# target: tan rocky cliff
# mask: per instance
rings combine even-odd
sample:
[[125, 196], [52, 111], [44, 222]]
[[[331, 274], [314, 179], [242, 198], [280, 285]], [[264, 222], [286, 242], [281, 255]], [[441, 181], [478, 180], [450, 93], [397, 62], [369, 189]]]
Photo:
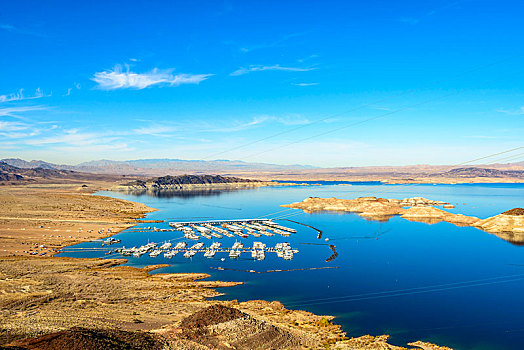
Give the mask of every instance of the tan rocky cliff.
[[309, 197], [302, 201], [290, 204], [280, 205], [284, 207], [300, 209], [308, 213], [322, 211], [342, 211], [351, 212], [372, 220], [387, 221], [391, 216], [398, 215], [407, 220], [432, 224], [443, 222], [448, 222], [457, 226], [472, 226], [493, 234], [514, 244], [524, 244], [524, 209], [516, 208], [495, 216], [483, 220], [476, 217], [453, 213], [434, 207], [436, 206], [451, 207], [449, 203], [427, 199], [422, 197], [417, 197], [401, 199], [389, 199], [373, 197], [361, 197], [354, 199], [346, 199]]

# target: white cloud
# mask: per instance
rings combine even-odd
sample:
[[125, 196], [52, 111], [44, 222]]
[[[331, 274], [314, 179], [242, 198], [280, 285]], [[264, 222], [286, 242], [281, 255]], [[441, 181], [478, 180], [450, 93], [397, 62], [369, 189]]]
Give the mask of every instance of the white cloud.
[[304, 87], [311, 86], [319, 85], [319, 83], [294, 83], [293, 85]]
[[16, 118], [20, 119], [24, 119], [17, 114], [22, 113], [40, 110], [45, 110], [46, 108], [42, 106], [25, 106], [23, 107], [12, 107], [0, 108], [0, 116], [7, 116]]
[[[64, 133], [53, 136], [38, 139], [28, 140], [27, 143], [31, 145], [61, 144], [61, 143], [77, 146], [83, 146], [92, 145], [98, 143], [102, 136], [94, 133], [83, 133], [76, 129], [68, 129], [62, 131]], [[103, 140], [107, 142], [109, 140], [105, 139]]]
[[277, 65], [268, 66], [254, 65], [249, 66], [248, 68], [242, 67], [238, 69], [230, 74], [232, 76], [237, 76], [259, 71], [286, 71], [301, 72], [314, 70], [315, 68], [288, 67], [282, 66], [277, 64]]
[[280, 123], [286, 125], [304, 125], [309, 124], [312, 122], [309, 120], [299, 115], [293, 114], [292, 115], [288, 115], [283, 117], [276, 117], [275, 120]]
[[70, 88], [68, 88], [66, 94], [63, 96], [70, 96], [72, 91], [73, 91], [74, 88], [78, 90], [80, 90], [81, 86], [79, 83], [74, 83], [74, 87]]
[[166, 137], [171, 135], [168, 134], [176, 130], [176, 128], [171, 126], [157, 125], [150, 125], [152, 126], [147, 126], [134, 129], [133, 131], [135, 134], [142, 135], [162, 136]]
[[[253, 117], [250, 121], [245, 122], [241, 122], [237, 121], [232, 123], [228, 126], [224, 126], [223, 123], [219, 126], [215, 126], [215, 127], [207, 125], [207, 129], [205, 126], [199, 128], [199, 131], [208, 132], [224, 132], [228, 133], [241, 131], [253, 128], [259, 126], [269, 122], [279, 123], [287, 126], [298, 125], [302, 125], [309, 124], [310, 121], [297, 114], [292, 114], [281, 117], [269, 115], [261, 115]], [[192, 126], [194, 127], [194, 123]]]
[[23, 92], [24, 90], [25, 89], [21, 89], [17, 92], [6, 95], [0, 95], [0, 102], [4, 102], [19, 101], [23, 100], [36, 99], [44, 97], [48, 97], [52, 94], [46, 95], [42, 92], [40, 88], [36, 88], [34, 95], [30, 96], [24, 96]]
[[4, 121], [0, 121], [0, 136], [9, 139], [18, 139], [36, 136], [42, 131], [33, 124], [30, 124], [19, 122]]
[[27, 129], [27, 125], [24, 124], [19, 122], [1, 121], [0, 122], [0, 132], [6, 132], [23, 130]]
[[[110, 143], [106, 144], [102, 144], [90, 145], [89, 148], [90, 154], [95, 154], [100, 152], [113, 151], [133, 151], [135, 148], [130, 148], [127, 143]], [[85, 146], [58, 146], [53, 148], [53, 150], [63, 152], [69, 152], [74, 154], [78, 154], [78, 152], [85, 152]]]
[[161, 70], [155, 67], [152, 71], [145, 73], [139, 73], [131, 72], [127, 65], [125, 71], [123, 70], [121, 65], [116, 65], [113, 70], [94, 73], [92, 80], [98, 84], [98, 88], [105, 90], [126, 89], [126, 88], [139, 89], [143, 89], [155, 85], [161, 85], [176, 86], [184, 84], [197, 84], [205, 80], [213, 74], [183, 74], [173, 75], [172, 73], [173, 69]]
[[502, 113], [510, 115], [524, 115], [524, 106], [521, 107], [514, 110], [509, 110], [501, 108], [500, 108], [495, 111]]

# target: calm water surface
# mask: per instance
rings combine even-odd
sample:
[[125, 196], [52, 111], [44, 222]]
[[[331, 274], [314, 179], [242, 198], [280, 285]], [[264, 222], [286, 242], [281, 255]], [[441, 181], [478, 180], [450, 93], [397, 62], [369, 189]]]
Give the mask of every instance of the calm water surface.
[[[457, 227], [448, 223], [430, 224], [411, 222], [395, 216], [386, 222], [368, 221], [354, 214], [330, 212], [310, 214], [289, 210], [278, 214], [301, 213], [289, 218], [321, 229], [340, 255], [332, 261], [325, 262], [332, 253], [324, 240], [317, 240], [315, 230], [286, 221], [278, 222], [299, 231], [288, 238], [279, 236], [243, 239], [244, 246], [249, 246], [254, 241], [264, 241], [268, 246], [287, 241], [301, 251], [290, 261], [285, 261], [268, 252], [264, 261], [253, 261], [248, 253], [237, 260], [230, 260], [225, 252], [210, 260], [199, 254], [190, 260], [178, 255], [174, 259], [154, 258], [145, 255], [140, 258], [129, 257], [129, 266], [143, 266], [155, 263], [171, 263], [170, 267], [155, 272], [204, 272], [219, 280], [244, 281], [245, 285], [222, 289], [224, 299], [237, 299], [241, 301], [252, 299], [279, 300], [287, 307], [336, 316], [336, 322], [342, 325], [350, 336], [390, 334], [392, 343], [399, 346], [418, 339], [461, 349], [524, 349], [524, 247], [509, 243], [495, 236], [471, 227]], [[372, 195], [390, 198], [419, 196], [453, 203], [457, 207], [449, 211], [485, 218], [515, 207], [524, 207], [524, 184], [440, 185], [395, 185], [357, 184], [345, 186], [324, 182], [322, 186], [271, 187], [228, 192], [208, 191], [197, 193], [165, 193], [154, 196], [103, 192], [99, 194], [141, 202], [160, 210], [147, 215], [148, 219], [167, 220], [161, 224], [139, 224], [167, 229], [169, 221], [245, 218], [252, 218], [284, 210], [279, 205], [302, 200], [309, 196], [347, 198]], [[123, 242], [111, 247], [140, 245], [152, 241], [180, 240], [181, 232], [132, 232], [128, 230], [116, 235]], [[223, 271], [211, 269], [216, 267], [258, 271], [324, 267], [337, 267], [329, 269], [256, 274], [240, 271]], [[62, 253], [76, 257], [105, 257], [102, 252]], [[231, 246], [236, 239], [223, 237], [222, 246]], [[101, 247], [100, 241], [77, 245], [81, 247]], [[211, 240], [203, 239], [207, 247]]]

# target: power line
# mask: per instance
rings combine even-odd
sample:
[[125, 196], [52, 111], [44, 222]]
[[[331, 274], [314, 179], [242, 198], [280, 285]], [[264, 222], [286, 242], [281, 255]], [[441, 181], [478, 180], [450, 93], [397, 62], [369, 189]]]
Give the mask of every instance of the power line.
[[[524, 148], [524, 146], [514, 148], [499, 152], [494, 153], [489, 155], [477, 158], [463, 162], [448, 166], [448, 170], [444, 171], [440, 170], [432, 173], [426, 174], [426, 176], [433, 175], [442, 174], [458, 166], [466, 165], [466, 164], [489, 158], [498, 155], [504, 154], [518, 150]], [[358, 191], [344, 191], [347, 193], [356, 193], [369, 192], [377, 188], [384, 188], [384, 183], [379, 185], [375, 185]], [[381, 194], [387, 193], [393, 191], [394, 191], [400, 187], [403, 187], [416, 185], [419, 183], [411, 183], [407, 184], [397, 184], [389, 190], [380, 191]]]
[[203, 158], [204, 160], [212, 158], [223, 154], [242, 149], [269, 139], [293, 132], [319, 123], [335, 117], [343, 115], [360, 110], [367, 107], [370, 107], [378, 103], [384, 102], [393, 98], [398, 97], [427, 88], [432, 85], [436, 84], [458, 77], [507, 62], [515, 58], [521, 57], [523, 55], [514, 55], [501, 60], [496, 61], [483, 65], [472, 68], [446, 78], [430, 82], [427, 84], [413, 89], [409, 89], [400, 93], [373, 101], [344, 111], [331, 114], [316, 120], [308, 124], [302, 125], [286, 130], [240, 145], [210, 155]]
[[372, 293], [359, 295], [353, 295], [342, 297], [338, 297], [337, 299], [322, 301], [314, 301], [303, 303], [297, 303], [289, 305], [288, 306], [294, 307], [298, 305], [301, 306], [323, 304], [329, 304], [343, 302], [350, 302], [374, 299], [388, 298], [393, 297], [412, 295], [434, 292], [451, 290], [481, 286], [520, 281], [524, 280], [524, 278], [520, 277], [518, 278], [514, 278], [497, 281], [495, 280], [484, 282], [473, 283], [465, 282], [461, 284], [446, 286], [442, 287], [422, 287], [396, 291]]

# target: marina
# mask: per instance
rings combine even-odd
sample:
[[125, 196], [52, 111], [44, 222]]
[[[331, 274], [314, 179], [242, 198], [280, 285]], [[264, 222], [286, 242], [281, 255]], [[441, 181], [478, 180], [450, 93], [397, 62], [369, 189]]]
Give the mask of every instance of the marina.
[[[259, 241], [253, 242], [252, 247], [247, 247], [241, 242], [237, 241], [230, 247], [223, 246], [221, 242], [214, 241], [208, 246], [203, 242], [198, 241], [201, 237], [209, 240], [216, 239], [239, 237], [245, 239], [249, 237], [259, 238], [263, 237], [272, 237], [275, 233], [287, 238], [297, 230], [276, 223], [272, 220], [264, 219], [234, 219], [231, 220], [197, 221], [175, 222], [169, 222], [170, 229], [159, 229], [155, 227], [147, 227], [143, 232], [183, 232], [183, 237], [176, 237], [171, 240], [167, 240], [162, 243], [149, 242], [141, 246], [129, 248], [123, 247], [110, 250], [105, 254], [114, 253], [139, 258], [144, 255], [155, 258], [161, 255], [165, 258], [171, 259], [180, 253], [186, 258], [191, 258], [198, 254], [203, 254], [207, 258], [212, 258], [218, 255], [226, 255], [233, 259], [239, 258], [243, 255], [247, 255], [256, 260], [264, 260], [267, 254], [275, 253], [278, 258], [286, 260], [292, 260], [295, 254], [299, 253], [299, 249], [292, 249], [290, 242], [279, 242], [273, 247], [269, 247], [264, 243]], [[110, 238], [104, 241], [103, 246], [122, 242], [113, 238]], [[173, 247], [173, 240], [179, 240], [183, 238], [198, 242], [191, 244], [185, 241], [177, 242]]]
[[218, 253], [228, 254], [230, 258], [237, 258], [244, 254], [250, 254], [252, 258], [259, 260], [265, 259], [265, 253], [275, 253], [280, 258], [291, 260], [295, 254], [299, 253], [299, 249], [293, 249], [289, 242], [278, 243], [273, 247], [267, 247], [263, 242], [254, 242], [253, 247], [245, 247], [241, 242], [235, 242], [231, 248], [226, 247], [222, 247], [220, 242], [214, 242], [209, 247], [205, 247], [205, 244], [201, 242], [196, 243], [188, 248], [186, 242], [180, 242], [172, 249], [170, 243], [165, 243], [159, 248], [156, 243], [151, 243], [138, 247], [127, 248], [125, 247], [115, 249], [109, 252], [120, 254], [123, 256], [132, 256], [137, 258], [145, 254], [153, 258], [157, 257], [163, 253], [163, 258], [171, 258], [175, 256], [180, 252], [184, 252], [184, 257], [189, 258], [194, 256], [198, 253], [203, 253], [203, 257], [213, 257]]

